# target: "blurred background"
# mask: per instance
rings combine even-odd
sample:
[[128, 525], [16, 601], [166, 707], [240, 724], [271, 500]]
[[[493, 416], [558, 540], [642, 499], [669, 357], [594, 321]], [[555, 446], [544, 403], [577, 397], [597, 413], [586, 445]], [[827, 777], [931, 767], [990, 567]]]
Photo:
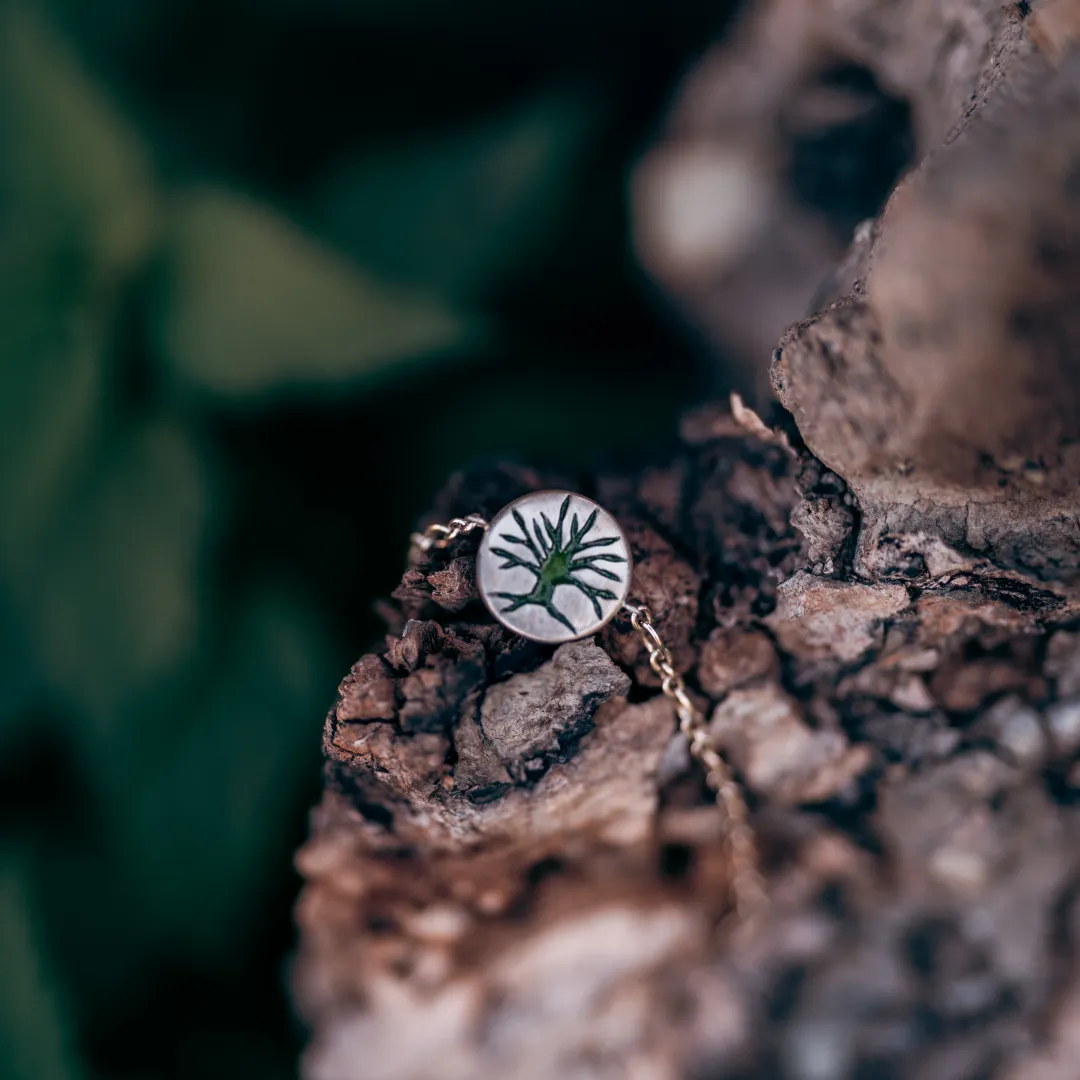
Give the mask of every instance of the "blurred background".
[[338, 680], [380, 630], [371, 603], [396, 585], [410, 530], [450, 471], [480, 458], [518, 458], [577, 470], [607, 454], [656, 454], [673, 436], [679, 410], [727, 386], [633, 265], [627, 229], [627, 172], [656, 133], [678, 75], [725, 27], [727, 0], [549, 0], [537, 2], [390, 0], [30, 0], [0, 5], [0, 902], [0, 1073], [19, 1079], [293, 1076], [302, 1033], [289, 1015], [286, 986], [296, 881], [290, 863], [319, 790], [321, 722]]

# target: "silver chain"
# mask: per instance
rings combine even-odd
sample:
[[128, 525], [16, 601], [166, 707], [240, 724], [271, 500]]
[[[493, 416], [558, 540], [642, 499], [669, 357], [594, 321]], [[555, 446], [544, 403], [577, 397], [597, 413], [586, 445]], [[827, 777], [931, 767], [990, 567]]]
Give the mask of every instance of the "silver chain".
[[475, 530], [486, 530], [489, 522], [478, 514], [470, 514], [465, 517], [452, 519], [448, 524], [434, 524], [427, 526], [422, 532], [412, 533], [411, 542], [423, 552], [445, 548], [454, 540]]
[[[625, 603], [622, 607], [631, 615], [631, 623], [647, 650], [650, 667], [660, 679], [662, 693], [674, 703], [682, 735], [686, 738], [690, 754], [704, 769], [706, 781], [725, 817], [724, 841], [732, 869], [731, 889], [737, 923], [745, 925], [764, 908], [767, 896], [759, 868], [756, 840], [743, 794], [728, 765], [713, 744], [706, 719], [689, 696], [684, 679], [674, 668], [672, 655], [657, 632], [648, 606]], [[445, 548], [454, 540], [473, 531], [487, 529], [489, 523], [481, 515], [471, 514], [443, 524], [434, 524], [412, 535], [412, 543], [423, 552]]]
[[759, 868], [756, 840], [740, 785], [734, 778], [729, 767], [713, 744], [706, 719], [690, 698], [683, 677], [674, 669], [671, 653], [658, 634], [647, 606], [626, 603], [623, 608], [630, 613], [632, 624], [647, 649], [650, 667], [661, 680], [662, 693], [674, 702], [681, 732], [687, 741], [690, 754], [704, 769], [706, 782], [725, 816], [724, 839], [732, 870], [732, 894], [737, 922], [745, 925], [764, 908], [767, 896]]

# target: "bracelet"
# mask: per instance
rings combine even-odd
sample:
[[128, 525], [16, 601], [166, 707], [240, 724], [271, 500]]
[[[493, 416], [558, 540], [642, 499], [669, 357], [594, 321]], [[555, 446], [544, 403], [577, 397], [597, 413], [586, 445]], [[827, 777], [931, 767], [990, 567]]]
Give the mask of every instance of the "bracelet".
[[683, 678], [674, 668], [671, 654], [656, 629], [647, 606], [628, 600], [632, 573], [632, 558], [628, 540], [615, 518], [595, 502], [576, 493], [548, 490], [525, 495], [500, 510], [490, 522], [475, 514], [430, 526], [412, 537], [413, 544], [423, 552], [442, 549], [460, 537], [476, 531], [483, 533], [476, 557], [476, 577], [482, 599], [493, 617], [512, 632], [539, 643], [560, 644], [596, 634], [620, 611], [627, 612], [648, 653], [650, 667], [661, 680], [662, 693], [672, 700], [691, 756], [702, 766], [707, 784], [725, 815], [724, 841], [730, 862], [732, 901], [736, 920], [743, 925], [763, 909], [767, 897], [758, 865], [757, 847], [744, 795], [725, 760], [711, 742], [706, 719], [690, 698]]

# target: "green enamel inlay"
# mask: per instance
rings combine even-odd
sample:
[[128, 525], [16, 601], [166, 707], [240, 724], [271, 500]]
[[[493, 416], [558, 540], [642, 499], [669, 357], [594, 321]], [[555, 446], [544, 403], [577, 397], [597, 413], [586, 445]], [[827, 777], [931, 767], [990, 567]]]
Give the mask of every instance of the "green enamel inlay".
[[601, 552], [584, 554], [590, 549], [607, 547], [618, 542], [617, 536], [587, 541], [587, 536], [594, 526], [598, 513], [595, 509], [581, 526], [576, 512], [571, 519], [568, 539], [564, 537], [564, 526], [571, 499], [569, 495], [563, 501], [555, 524], [543, 513], [532, 520], [532, 534], [522, 514], [516, 508], [511, 512], [522, 534], [500, 533], [501, 539], [525, 550], [519, 554], [504, 548], [491, 548], [492, 553], [506, 560], [499, 569], [522, 567], [534, 575], [536, 581], [531, 591], [519, 594], [502, 592], [493, 595], [512, 602], [501, 611], [508, 613], [530, 604], [541, 606], [574, 634], [579, 633], [567, 616], [555, 606], [554, 597], [557, 586], [564, 585], [578, 589], [591, 600], [598, 619], [603, 618], [600, 600], [615, 600], [619, 597], [609, 589], [593, 586], [576, 576], [587, 570], [603, 578], [620, 584], [624, 579], [598, 563], [626, 563], [624, 556]]

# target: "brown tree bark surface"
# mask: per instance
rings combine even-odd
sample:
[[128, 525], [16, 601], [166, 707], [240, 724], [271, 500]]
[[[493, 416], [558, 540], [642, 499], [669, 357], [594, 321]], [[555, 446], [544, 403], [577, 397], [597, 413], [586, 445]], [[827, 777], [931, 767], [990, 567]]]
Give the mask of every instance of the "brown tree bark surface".
[[[618, 515], [634, 547], [633, 597], [647, 604], [750, 799], [772, 903], [751, 934], [732, 936], [722, 825], [627, 619], [617, 619], [595, 640], [544, 649], [495, 626], [478, 600], [473, 573], [474, 538], [414, 559], [387, 610], [387, 640], [353, 666], [325, 723], [326, 790], [297, 863], [304, 877], [294, 993], [313, 1036], [302, 1068], [308, 1080], [471, 1080], [478, 1077], [698, 1078], [1076, 1080], [1080, 1075], [1080, 148], [1080, 12], [1072, 0], [777, 0], [750, 6], [741, 31], [693, 74], [674, 110], [671, 140], [742, 148], [743, 161], [782, 159], [790, 132], [851, 120], [850, 87], [790, 113], [814, 73], [859, 68], [910, 109], [918, 163], [848, 250], [814, 244], [815, 217], [781, 192], [761, 210], [760, 231], [814, 256], [769, 277], [783, 243], [738, 259], [731, 244], [659, 278], [727, 349], [755, 338], [723, 305], [759, 295], [768, 320], [789, 309], [794, 280], [817, 294], [818, 312], [788, 329], [773, 357], [772, 380], [780, 402], [764, 424], [748, 409], [707, 408], [685, 419], [681, 451], [635, 474], [594, 476], [586, 493]], [[582, 485], [510, 466], [455, 477], [430, 518], [494, 511], [528, 490]], [[643, 251], [678, 250], [671, 219], [640, 219]]]

